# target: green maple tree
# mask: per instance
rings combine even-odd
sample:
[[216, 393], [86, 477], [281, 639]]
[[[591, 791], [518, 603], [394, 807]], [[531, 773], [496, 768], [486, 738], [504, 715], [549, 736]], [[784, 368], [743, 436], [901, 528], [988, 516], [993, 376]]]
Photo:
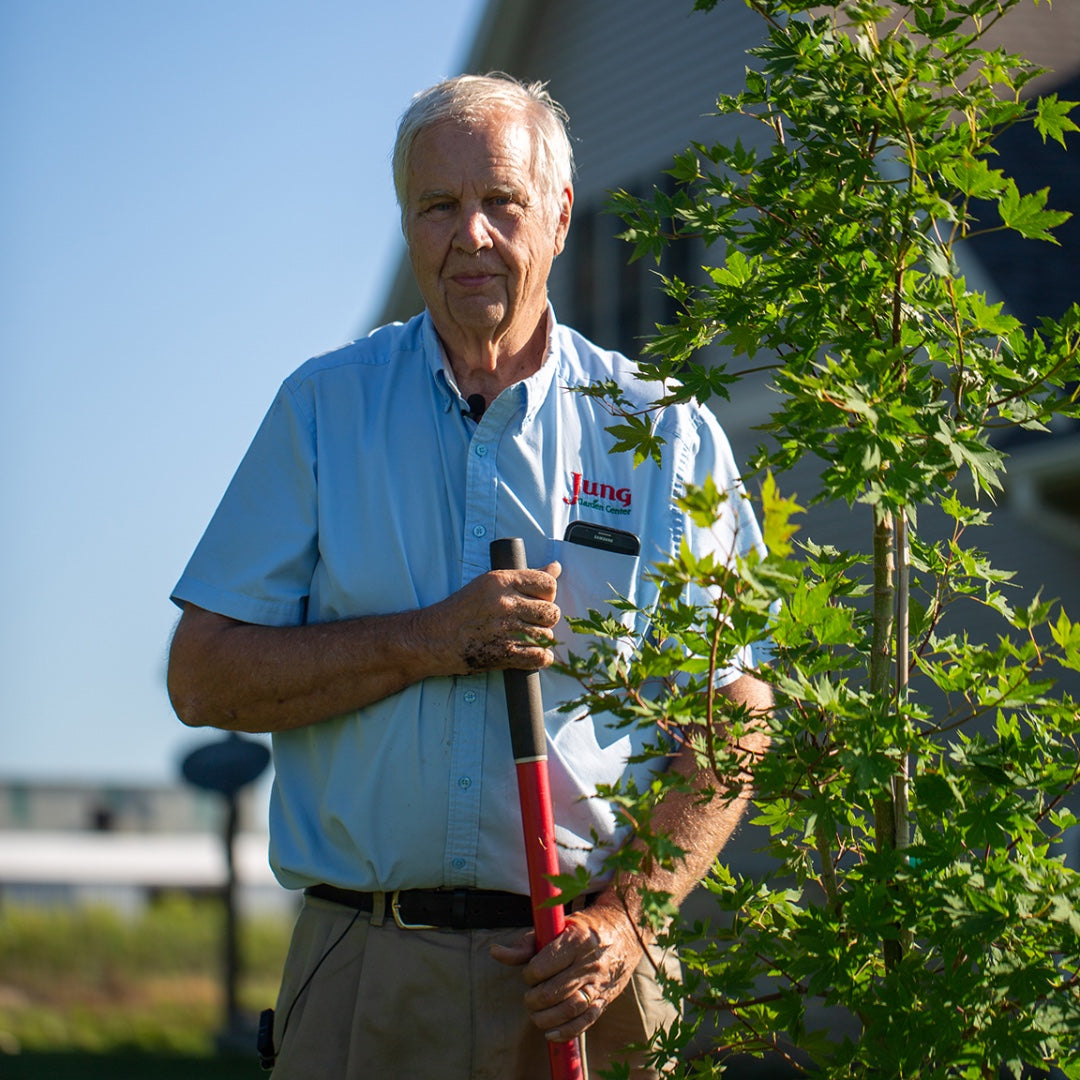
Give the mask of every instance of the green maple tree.
[[[713, 261], [703, 282], [662, 277], [679, 315], [649, 343], [641, 371], [657, 388], [655, 405], [727, 395], [743, 369], [769, 367], [778, 402], [753, 465], [768, 554], [729, 566], [682, 551], [653, 570], [661, 590], [650, 639], [628, 660], [602, 646], [572, 663], [591, 706], [690, 741], [721, 778], [753, 766], [753, 818], [767, 828], [776, 871], [761, 881], [718, 864], [706, 883], [716, 916], [694, 926], [676, 921], [666, 932], [683, 956], [686, 983], [669, 989], [686, 1007], [684, 1019], [654, 1041], [653, 1052], [684, 1076], [721, 1076], [732, 1054], [781, 1053], [819, 1077], [989, 1077], [1041, 1065], [1080, 1078], [1080, 878], [1064, 861], [1062, 839], [1076, 820], [1068, 805], [1080, 777], [1080, 714], [1058, 676], [1080, 670], [1080, 625], [1042, 596], [1016, 602], [971, 535], [989, 524], [1005, 466], [994, 433], [1010, 427], [1044, 430], [1053, 416], [1080, 416], [1080, 307], [1028, 328], [964, 281], [957, 247], [980, 230], [1008, 230], [1047, 243], [1067, 215], [1051, 208], [1047, 190], [1024, 195], [995, 163], [994, 140], [1020, 123], [1065, 146], [1073, 103], [1021, 93], [1039, 71], [1021, 57], [983, 46], [984, 33], [1023, 0], [912, 0], [903, 4], [744, 0], [763, 20], [768, 39], [752, 52], [742, 92], [718, 99], [717, 136], [729, 116], [752, 117], [769, 131], [769, 147], [696, 143], [673, 161], [670, 184], [645, 199], [614, 195], [636, 257], [660, 258], [666, 246], [690, 235], [705, 241]], [[749, 763], [738, 742], [751, 720], [711, 691], [713, 673], [747, 643], [772, 641], [772, 748], [764, 760]], [[819, 486], [808, 503], [840, 500], [864, 513], [866, 545], [843, 551], [799, 530], [801, 507], [783, 492], [785, 472], [810, 456], [820, 461]], [[679, 781], [660, 775], [648, 791], [604, 789], [648, 843], [611, 856], [612, 869], [680, 856], [649, 824], [651, 811]], [[620, 447], [643, 463], [665, 452], [649, 416], [630, 409], [615, 386], [596, 386], [612, 407]], [[687, 492], [682, 505], [706, 528], [721, 514], [723, 495], [711, 487]], [[955, 606], [977, 604], [989, 629], [977, 639], [956, 626]], [[615, 639], [621, 628], [597, 613], [576, 628]], [[663, 927], [671, 908], [664, 896], [648, 896], [648, 917]], [[690, 583], [716, 595], [711, 608], [686, 602]], [[723, 345], [729, 362], [701, 364], [699, 350]], [[920, 510], [950, 527], [920, 531]], [[713, 798], [730, 798], [738, 783], [719, 783]], [[835, 1022], [813, 1029], [823, 1006]]]

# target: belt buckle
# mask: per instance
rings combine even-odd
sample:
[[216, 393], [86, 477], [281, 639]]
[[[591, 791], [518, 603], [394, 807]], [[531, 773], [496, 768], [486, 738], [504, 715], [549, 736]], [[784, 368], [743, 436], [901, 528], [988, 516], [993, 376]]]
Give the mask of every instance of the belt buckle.
[[403, 930], [415, 931], [424, 930], [434, 930], [439, 928], [432, 924], [409, 923], [405, 922], [401, 916], [400, 909], [400, 894], [401, 890], [394, 890], [391, 895], [391, 899], [390, 906], [393, 919], [397, 927]]

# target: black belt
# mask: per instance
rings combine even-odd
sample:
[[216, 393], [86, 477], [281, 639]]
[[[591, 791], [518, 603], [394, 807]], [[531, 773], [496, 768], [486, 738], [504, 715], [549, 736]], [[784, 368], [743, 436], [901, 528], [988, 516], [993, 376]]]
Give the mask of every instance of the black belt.
[[[401, 890], [382, 894], [395, 923], [403, 929], [482, 929], [525, 928], [533, 925], [532, 903], [528, 896], [500, 891], [463, 889], [442, 889], [438, 890]], [[346, 889], [326, 884], [318, 884], [305, 889], [306, 895], [370, 913], [374, 910], [376, 894]], [[590, 895], [574, 903], [573, 908], [587, 905], [593, 899]]]

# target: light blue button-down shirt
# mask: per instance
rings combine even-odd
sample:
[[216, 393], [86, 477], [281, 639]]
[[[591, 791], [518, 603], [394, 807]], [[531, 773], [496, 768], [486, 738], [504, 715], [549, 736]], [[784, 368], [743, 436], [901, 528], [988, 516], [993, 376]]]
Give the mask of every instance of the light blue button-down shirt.
[[[710, 472], [719, 487], [738, 489], [728, 442], [710, 412], [686, 405], [666, 410], [657, 425], [665, 442], [662, 467], [611, 454], [610, 416], [597, 402], [568, 388], [614, 379], [631, 399], [646, 403], [652, 391], [637, 382], [628, 359], [599, 349], [555, 320], [549, 309], [549, 352], [541, 370], [493, 400], [478, 424], [469, 419], [429, 317], [423, 314], [308, 362], [285, 381], [172, 596], [250, 624], [285, 626], [409, 610], [438, 602], [489, 569], [489, 543], [497, 537], [522, 537], [534, 568], [557, 559], [564, 565], [556, 599], [567, 616], [603, 607], [614, 591], [648, 608], [656, 593], [642, 573], [686, 538], [699, 551], [744, 552], [760, 544], [760, 534], [744, 499], [729, 500], [730, 515], [715, 530], [699, 531], [671, 500]], [[275, 778], [271, 802], [271, 863], [282, 885], [296, 889], [319, 881], [364, 890], [466, 886], [529, 892], [501, 674], [425, 680], [362, 710], [274, 737]], [[609, 727], [603, 718], [559, 713], [558, 705], [576, 695], [576, 683], [547, 670], [542, 674], [552, 792], [562, 868], [583, 864], [596, 873], [606, 852], [594, 848], [593, 835], [610, 845], [623, 840], [610, 806], [593, 796], [597, 786], [635, 773], [643, 783], [657, 764], [629, 765], [628, 759], [656, 734]], [[635, 532], [641, 539], [640, 559], [561, 542], [567, 523], [579, 518]], [[562, 622], [555, 632], [574, 653], [587, 650]]]

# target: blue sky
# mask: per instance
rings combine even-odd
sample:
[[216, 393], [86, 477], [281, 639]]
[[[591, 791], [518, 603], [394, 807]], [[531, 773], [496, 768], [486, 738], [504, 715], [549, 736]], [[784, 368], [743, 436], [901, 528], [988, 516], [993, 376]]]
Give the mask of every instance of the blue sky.
[[389, 156], [396, 120], [413, 92], [460, 69], [485, 2], [319, 0], [0, 0], [0, 338], [4, 391], [0, 398], [5, 584], [0, 620], [0, 777], [129, 782], [173, 781], [180, 756], [210, 736], [181, 727], [164, 694], [165, 652], [176, 613], [167, 597], [281, 379], [305, 359], [368, 331], [401, 248], [389, 173]]

